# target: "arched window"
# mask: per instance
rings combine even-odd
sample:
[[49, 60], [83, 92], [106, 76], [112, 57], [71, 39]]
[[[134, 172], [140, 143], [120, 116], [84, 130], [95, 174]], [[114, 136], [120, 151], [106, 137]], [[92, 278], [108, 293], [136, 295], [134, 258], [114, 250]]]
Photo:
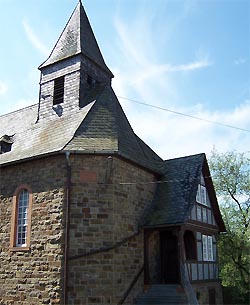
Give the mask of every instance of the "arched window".
[[13, 208], [11, 226], [11, 232], [10, 247], [12, 251], [23, 250], [29, 250], [30, 242], [30, 236], [31, 216], [32, 192], [29, 186], [25, 185], [21, 185], [21, 186], [17, 188], [14, 194], [13, 199]]
[[185, 248], [186, 260], [195, 260], [197, 259], [196, 244], [195, 238], [193, 232], [188, 230], [184, 232], [184, 242]]

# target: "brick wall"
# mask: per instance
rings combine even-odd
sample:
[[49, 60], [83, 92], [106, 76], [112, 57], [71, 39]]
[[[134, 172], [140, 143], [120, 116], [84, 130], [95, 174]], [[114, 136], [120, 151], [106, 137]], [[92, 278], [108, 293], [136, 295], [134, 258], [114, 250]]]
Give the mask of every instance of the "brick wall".
[[[0, 305], [7, 305], [18, 304], [22, 305], [59, 304], [62, 293], [62, 280], [61, 282], [63, 255], [63, 235], [62, 231], [64, 215], [63, 205], [64, 199], [65, 173], [65, 162], [62, 155], [61, 157], [52, 157], [10, 166], [0, 169], [0, 259]], [[31, 187], [33, 195], [33, 200], [31, 218], [31, 246], [29, 252], [9, 252], [10, 240], [12, 205], [12, 197], [16, 188], [25, 183]]]

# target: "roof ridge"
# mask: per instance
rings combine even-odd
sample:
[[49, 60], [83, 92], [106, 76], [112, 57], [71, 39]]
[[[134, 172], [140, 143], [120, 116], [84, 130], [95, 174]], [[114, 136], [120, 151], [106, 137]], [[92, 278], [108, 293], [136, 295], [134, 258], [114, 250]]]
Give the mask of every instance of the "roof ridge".
[[181, 157], [173, 158], [164, 160], [164, 162], [166, 162], [176, 160], [188, 158], [201, 156], [205, 156], [206, 155], [203, 151], [202, 153], [199, 153], [185, 156]]
[[57, 40], [48, 57], [39, 65], [38, 69], [42, 68], [44, 65], [49, 59], [52, 55], [52, 54], [56, 48], [58, 43], [60, 40], [71, 19], [76, 10], [78, 6], [81, 1], [78, 1], [78, 2], [70, 16], [59, 36]]

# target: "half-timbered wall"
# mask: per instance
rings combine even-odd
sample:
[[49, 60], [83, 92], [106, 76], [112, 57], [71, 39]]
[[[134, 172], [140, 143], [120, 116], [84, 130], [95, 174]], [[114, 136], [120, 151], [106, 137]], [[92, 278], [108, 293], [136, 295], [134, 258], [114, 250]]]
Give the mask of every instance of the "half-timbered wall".
[[200, 232], [196, 232], [196, 239], [197, 257], [197, 261], [186, 261], [186, 267], [188, 271], [190, 280], [197, 281], [218, 280], [218, 271], [217, 252], [216, 239], [214, 235], [204, 234]]

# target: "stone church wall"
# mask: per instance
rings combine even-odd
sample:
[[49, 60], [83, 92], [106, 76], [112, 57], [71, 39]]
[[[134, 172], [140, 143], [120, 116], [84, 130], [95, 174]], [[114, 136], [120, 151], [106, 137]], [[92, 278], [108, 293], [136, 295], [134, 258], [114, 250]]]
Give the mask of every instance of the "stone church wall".
[[[64, 217], [63, 212], [65, 177], [65, 164], [64, 156], [58, 157], [50, 157], [8, 166], [0, 169], [0, 277], [0, 305], [28, 305], [51, 304], [59, 304], [61, 296], [62, 286], [61, 280], [62, 270], [63, 246], [62, 248], [63, 235], [62, 230]], [[13, 195], [16, 188], [23, 184], [27, 184], [32, 189], [33, 199], [31, 218], [31, 238], [30, 251], [26, 251], [10, 252], [11, 217], [13, 206]]]
[[[143, 231], [138, 229], [138, 224], [143, 218], [145, 210], [150, 204], [155, 190], [155, 184], [147, 183], [155, 180], [154, 175], [116, 157], [76, 155], [70, 155], [72, 185], [70, 194], [69, 219], [68, 270], [67, 275], [67, 305], [74, 304], [111, 304], [116, 305], [121, 301], [132, 282], [136, 282], [123, 305], [133, 305], [133, 299], [143, 290], [143, 276], [144, 250]], [[63, 304], [64, 254], [64, 240], [66, 192], [67, 178], [66, 160], [64, 155], [59, 155], [3, 167], [0, 171], [1, 186], [0, 199], [1, 210], [0, 219], [0, 237], [1, 241], [0, 250], [0, 305], [17, 305]], [[11, 218], [13, 206], [13, 195], [16, 188], [23, 184], [28, 184], [32, 191], [31, 232], [31, 242], [29, 251], [10, 251]]]
[[[143, 290], [143, 274], [142, 270], [144, 259], [143, 232], [138, 230], [138, 223], [143, 218], [144, 210], [151, 202], [154, 193], [155, 185], [151, 183], [144, 183], [154, 181], [153, 175], [131, 164], [114, 157], [77, 155], [71, 156], [72, 176], [72, 189], [71, 194], [70, 217], [68, 284], [68, 304], [109, 304], [118, 305], [125, 293], [134, 279], [139, 276], [138, 280], [124, 304], [133, 305], [133, 298]], [[91, 254], [91, 250], [96, 252]]]

